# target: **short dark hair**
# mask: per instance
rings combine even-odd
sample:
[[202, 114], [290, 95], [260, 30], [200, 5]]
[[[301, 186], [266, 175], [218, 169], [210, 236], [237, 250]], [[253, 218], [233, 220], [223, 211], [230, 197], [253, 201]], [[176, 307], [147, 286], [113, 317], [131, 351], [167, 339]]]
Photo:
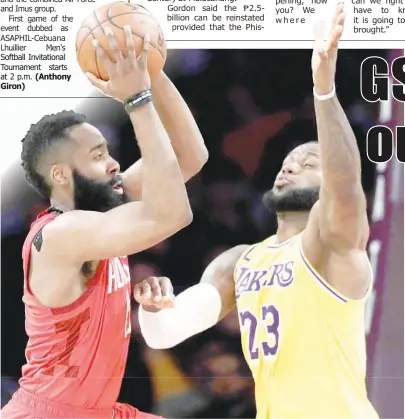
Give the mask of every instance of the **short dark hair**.
[[298, 147], [309, 144], [319, 145], [319, 142], [316, 140], [309, 140], [311, 141], [297, 142], [293, 143], [287, 150], [286, 156], [287, 155], [289, 154]]
[[58, 113], [45, 116], [35, 124], [31, 126], [25, 137], [22, 141], [22, 150], [21, 154], [22, 164], [27, 182], [32, 186], [45, 198], [50, 198], [51, 190], [44, 176], [38, 172], [38, 168], [41, 162], [41, 158], [48, 153], [58, 143], [68, 138], [68, 131], [72, 128], [86, 122], [85, 116], [72, 111], [62, 111]]

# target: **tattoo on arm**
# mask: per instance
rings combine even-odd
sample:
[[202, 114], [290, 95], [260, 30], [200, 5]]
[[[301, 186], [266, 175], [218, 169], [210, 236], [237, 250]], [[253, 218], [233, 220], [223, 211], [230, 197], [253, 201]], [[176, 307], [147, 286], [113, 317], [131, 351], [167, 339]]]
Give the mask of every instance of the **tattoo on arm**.
[[37, 251], [40, 252], [42, 247], [43, 242], [42, 229], [35, 235], [33, 242], [34, 245]]

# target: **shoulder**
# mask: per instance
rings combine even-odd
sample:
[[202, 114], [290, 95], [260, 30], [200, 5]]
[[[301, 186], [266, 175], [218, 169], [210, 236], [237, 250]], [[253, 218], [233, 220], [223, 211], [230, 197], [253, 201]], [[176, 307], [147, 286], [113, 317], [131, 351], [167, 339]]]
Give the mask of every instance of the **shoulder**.
[[53, 218], [52, 222], [47, 223], [42, 229], [43, 233], [44, 245], [49, 243], [56, 244], [63, 242], [67, 238], [78, 239], [79, 235], [83, 238], [81, 233], [88, 230], [89, 226], [98, 225], [102, 224], [104, 214], [92, 211], [73, 210], [61, 214]]
[[233, 268], [238, 261], [238, 260], [246, 256], [256, 245], [241, 244], [242, 245], [239, 245], [229, 249], [220, 255], [218, 258], [221, 258], [222, 260], [232, 264]]
[[233, 272], [238, 261], [243, 255], [247, 254], [252, 245], [243, 244], [231, 248], [223, 252], [214, 259], [211, 262], [206, 268], [205, 273], [209, 274], [214, 272], [218, 273], [219, 272], [233, 273]]
[[251, 249], [257, 245], [255, 244], [243, 244], [236, 246], [228, 250], [229, 254], [231, 254], [237, 256], [237, 255], [242, 256], [246, 253]]
[[53, 218], [52, 223], [47, 223], [47, 231], [55, 231], [75, 228], [75, 227], [79, 226], [95, 217], [102, 217], [102, 213], [91, 211], [76, 210], [72, 210], [63, 213]]
[[344, 246], [337, 246], [324, 239], [322, 229], [319, 228], [321, 214], [318, 202], [312, 210], [310, 214], [308, 224], [302, 235], [301, 246], [304, 257], [321, 277], [342, 295], [349, 299], [363, 299], [368, 293], [372, 280], [372, 272], [370, 263], [366, 249], [366, 244], [359, 246], [355, 246], [348, 244]]

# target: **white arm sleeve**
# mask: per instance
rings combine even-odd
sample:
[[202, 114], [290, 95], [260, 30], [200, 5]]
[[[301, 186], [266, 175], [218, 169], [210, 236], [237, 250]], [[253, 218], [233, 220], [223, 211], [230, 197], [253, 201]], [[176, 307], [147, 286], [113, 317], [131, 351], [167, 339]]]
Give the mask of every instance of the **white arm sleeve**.
[[141, 331], [148, 346], [154, 349], [163, 349], [173, 347], [192, 336], [210, 328], [215, 325], [218, 321], [221, 310], [221, 298], [219, 293], [215, 286], [209, 283], [200, 283], [191, 287], [178, 295], [175, 300], [175, 306], [172, 308], [163, 309], [156, 313], [145, 311], [141, 305], [139, 308], [139, 322]]

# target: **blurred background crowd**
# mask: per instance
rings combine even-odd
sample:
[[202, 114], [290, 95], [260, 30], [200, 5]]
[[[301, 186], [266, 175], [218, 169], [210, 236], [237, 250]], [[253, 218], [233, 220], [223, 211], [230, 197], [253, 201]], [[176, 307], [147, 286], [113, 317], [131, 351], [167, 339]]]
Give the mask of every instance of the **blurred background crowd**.
[[[271, 187], [286, 153], [300, 143], [316, 139], [309, 50], [170, 50], [166, 71], [180, 91], [194, 114], [210, 153], [209, 161], [200, 174], [189, 182], [188, 189], [195, 219], [189, 227], [151, 249], [130, 258], [133, 283], [152, 275], [168, 276], [174, 284], [176, 293], [198, 282], [205, 267], [216, 255], [237, 244], [258, 242], [274, 233], [276, 225], [260, 203], [263, 192]], [[368, 56], [377, 55], [391, 60], [400, 51], [344, 50], [340, 52], [336, 82], [338, 96], [353, 127], [362, 156], [364, 189], [368, 197], [371, 226], [370, 255], [375, 274], [375, 290], [367, 308], [370, 397], [383, 418], [403, 418], [403, 188], [403, 166], [393, 161], [380, 165], [371, 164], [366, 158], [366, 135], [369, 128], [380, 123], [394, 126], [403, 124], [403, 109], [397, 104], [388, 104], [384, 109], [378, 104], [366, 103], [361, 96], [359, 86], [361, 61]], [[148, 349], [139, 333], [134, 302], [132, 339], [120, 400], [136, 405], [140, 409], [175, 418], [255, 418], [253, 382], [241, 352], [237, 313], [232, 313], [214, 328], [168, 351]], [[25, 356], [24, 308], [21, 300], [23, 285], [21, 249], [30, 224], [46, 205], [25, 183], [21, 167], [17, 162], [2, 178], [1, 240], [2, 270], [1, 317], [2, 406], [15, 390]], [[95, 96], [85, 99], [76, 111], [86, 114], [89, 122], [97, 126], [111, 143], [112, 151], [124, 170], [140, 156], [130, 123], [119, 103]]]

